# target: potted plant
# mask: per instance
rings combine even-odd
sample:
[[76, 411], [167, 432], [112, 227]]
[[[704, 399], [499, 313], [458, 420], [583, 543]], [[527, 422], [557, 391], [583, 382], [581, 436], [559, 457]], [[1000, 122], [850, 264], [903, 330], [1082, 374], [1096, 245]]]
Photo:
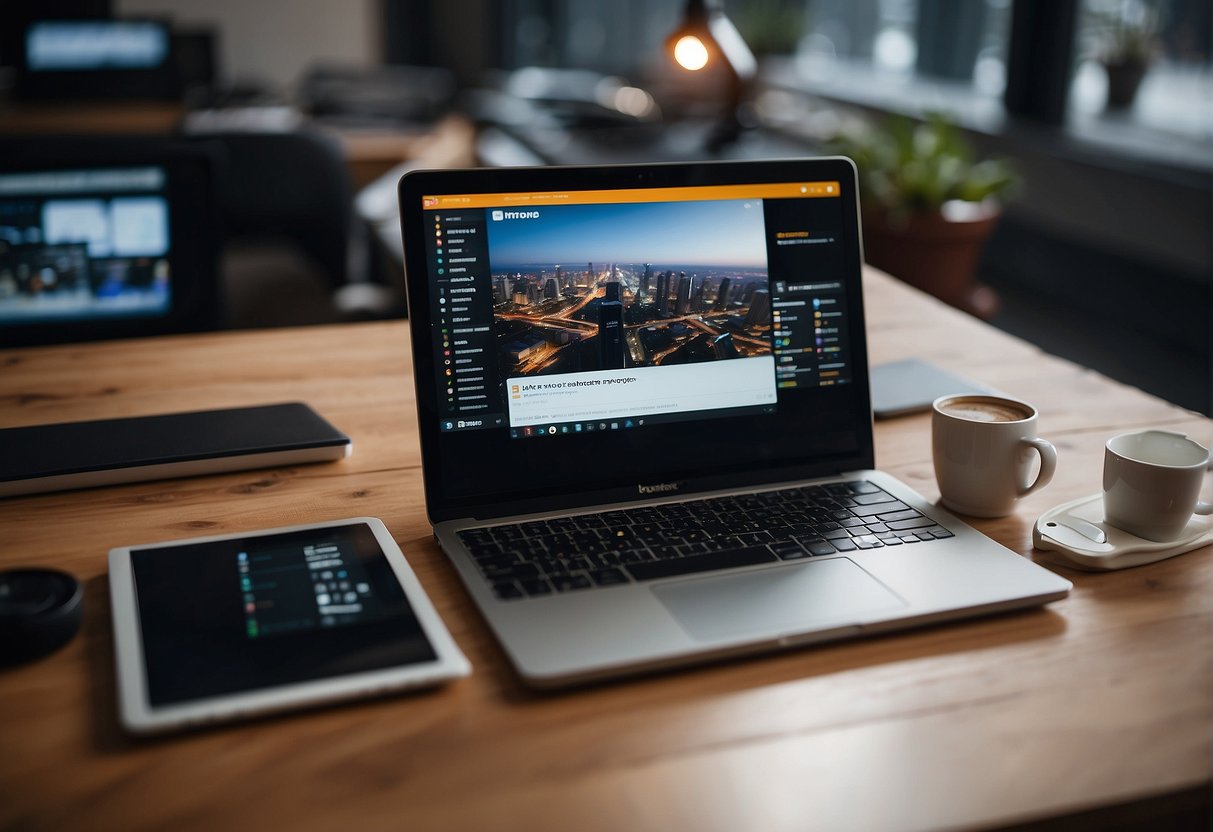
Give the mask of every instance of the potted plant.
[[745, 0], [735, 8], [734, 15], [738, 29], [755, 56], [789, 55], [795, 52], [805, 28], [805, 6], [802, 0]]
[[1136, 2], [1118, 13], [1098, 16], [1101, 46], [1099, 58], [1107, 76], [1108, 85], [1106, 107], [1110, 110], [1124, 110], [1132, 106], [1142, 81], [1155, 56], [1157, 47], [1156, 37], [1157, 17], [1149, 7]]
[[998, 304], [994, 291], [976, 282], [975, 271], [982, 248], [1001, 215], [1001, 201], [1018, 181], [1013, 169], [1003, 160], [975, 160], [972, 149], [951, 122], [937, 113], [921, 123], [902, 117], [892, 117], [883, 124], [841, 135], [832, 144], [832, 151], [852, 158], [858, 167], [863, 217], [864, 246], [867, 262], [970, 313], [985, 318], [992, 317]]

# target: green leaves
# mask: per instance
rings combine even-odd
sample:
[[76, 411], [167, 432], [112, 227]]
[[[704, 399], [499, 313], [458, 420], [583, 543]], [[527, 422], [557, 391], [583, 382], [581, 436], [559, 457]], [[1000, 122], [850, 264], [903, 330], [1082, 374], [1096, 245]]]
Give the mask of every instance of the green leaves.
[[973, 161], [973, 150], [952, 123], [941, 114], [933, 114], [921, 123], [902, 116], [892, 116], [881, 126], [837, 137], [831, 144], [831, 151], [852, 158], [858, 167], [863, 200], [868, 207], [880, 207], [895, 220], [912, 214], [938, 212], [944, 203], [951, 200], [977, 202], [1006, 195], [1016, 183], [1017, 177], [1010, 165], [1002, 160]]

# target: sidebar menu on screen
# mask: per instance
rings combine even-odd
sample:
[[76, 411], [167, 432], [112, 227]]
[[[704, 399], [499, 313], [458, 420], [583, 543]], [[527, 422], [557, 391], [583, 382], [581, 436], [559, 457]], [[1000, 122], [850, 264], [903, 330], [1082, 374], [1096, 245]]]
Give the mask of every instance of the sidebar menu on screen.
[[780, 390], [829, 387], [849, 383], [853, 377], [851, 334], [848, 322], [845, 279], [846, 269], [839, 198], [794, 199], [764, 201], [771, 287], [772, 347], [776, 362], [776, 383]]
[[493, 300], [484, 209], [450, 209], [426, 212], [431, 233], [427, 235], [432, 294], [432, 316], [437, 325], [432, 333], [439, 397], [440, 428], [445, 431], [500, 427], [506, 423], [499, 392], [499, 384], [493, 328]]

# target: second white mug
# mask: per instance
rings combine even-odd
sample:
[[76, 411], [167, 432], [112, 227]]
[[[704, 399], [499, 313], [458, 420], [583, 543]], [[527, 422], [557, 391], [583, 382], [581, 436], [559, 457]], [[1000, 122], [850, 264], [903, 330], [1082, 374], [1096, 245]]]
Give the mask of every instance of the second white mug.
[[1210, 459], [1210, 451], [1182, 434], [1158, 430], [1146, 430], [1118, 435], [1106, 442], [1103, 481], [1105, 516], [1107, 523], [1142, 538], [1154, 541], [1170, 541], [1179, 538], [1194, 515], [1213, 514], [1213, 504], [1199, 502], [1198, 498]]

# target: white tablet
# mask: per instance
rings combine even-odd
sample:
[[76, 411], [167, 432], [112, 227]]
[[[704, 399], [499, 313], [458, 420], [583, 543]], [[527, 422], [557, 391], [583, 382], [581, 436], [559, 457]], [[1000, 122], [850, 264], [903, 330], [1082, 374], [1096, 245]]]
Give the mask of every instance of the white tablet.
[[355, 519], [114, 549], [108, 554], [121, 718], [126, 729], [139, 733], [159, 732], [441, 683], [470, 673], [470, 665], [448, 633], [397, 545], [378, 518]]

